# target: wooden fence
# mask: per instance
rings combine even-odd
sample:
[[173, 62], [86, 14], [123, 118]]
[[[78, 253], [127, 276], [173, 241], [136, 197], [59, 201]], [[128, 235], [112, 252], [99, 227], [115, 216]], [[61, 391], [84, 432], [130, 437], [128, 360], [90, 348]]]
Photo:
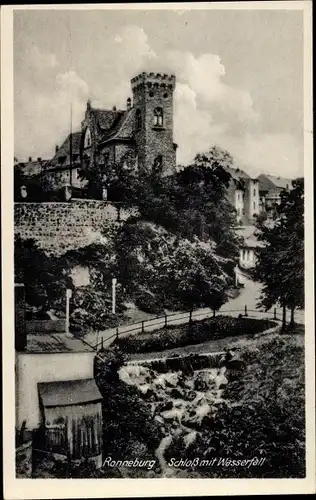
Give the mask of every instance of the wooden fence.
[[[100, 334], [101, 340], [97, 342], [94, 348], [96, 350], [103, 346], [105, 341], [114, 340], [114, 338], [122, 337], [128, 335], [153, 331], [166, 327], [170, 327], [185, 324], [189, 324], [194, 321], [197, 321], [214, 317], [219, 314], [227, 314], [233, 317], [246, 317], [260, 319], [269, 319], [277, 321], [281, 321], [282, 317], [282, 308], [275, 308], [271, 311], [255, 310], [248, 309], [246, 304], [243, 309], [221, 309], [217, 311], [209, 309], [198, 310], [194, 310], [178, 313], [160, 316], [139, 322], [116, 327], [116, 331], [110, 336], [105, 338]], [[300, 311], [296, 311], [295, 315], [301, 319], [304, 317], [304, 312]]]

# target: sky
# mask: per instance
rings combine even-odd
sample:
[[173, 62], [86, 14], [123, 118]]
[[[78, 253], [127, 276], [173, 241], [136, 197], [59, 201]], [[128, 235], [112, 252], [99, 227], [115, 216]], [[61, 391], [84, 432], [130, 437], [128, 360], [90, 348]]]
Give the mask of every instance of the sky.
[[270, 173], [287, 177], [303, 175], [303, 11], [269, 10], [147, 10], [144, 4], [144, 10], [20, 10], [14, 12], [14, 88], [15, 156], [21, 161], [31, 157], [51, 158], [57, 144], [61, 144], [70, 129], [70, 102], [72, 102], [73, 130], [80, 130], [88, 98], [95, 107], [126, 109], [126, 97], [131, 97], [130, 80], [142, 71], [166, 72], [175, 74], [177, 82], [174, 97], [174, 141], [178, 144], [177, 163], [186, 166], [197, 153], [206, 151], [215, 144], [228, 150], [251, 175]]

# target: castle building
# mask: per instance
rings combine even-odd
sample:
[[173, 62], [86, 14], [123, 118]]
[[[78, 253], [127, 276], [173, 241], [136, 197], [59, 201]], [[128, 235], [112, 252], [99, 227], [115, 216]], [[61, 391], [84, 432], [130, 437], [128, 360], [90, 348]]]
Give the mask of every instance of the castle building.
[[56, 153], [45, 170], [44, 175], [54, 188], [67, 185], [84, 188], [85, 182], [80, 178], [79, 171], [82, 166], [88, 167], [98, 164], [106, 176], [107, 165], [121, 162], [127, 154], [134, 158], [137, 169], [149, 172], [154, 171], [162, 176], [171, 175], [176, 172], [176, 145], [173, 141], [173, 97], [175, 86], [175, 76], [165, 74], [144, 72], [131, 80], [131, 88], [133, 96], [133, 101], [128, 97], [125, 111], [114, 108], [110, 110], [94, 108], [88, 100], [84, 118], [81, 124], [81, 131], [69, 135], [59, 149], [56, 145]]

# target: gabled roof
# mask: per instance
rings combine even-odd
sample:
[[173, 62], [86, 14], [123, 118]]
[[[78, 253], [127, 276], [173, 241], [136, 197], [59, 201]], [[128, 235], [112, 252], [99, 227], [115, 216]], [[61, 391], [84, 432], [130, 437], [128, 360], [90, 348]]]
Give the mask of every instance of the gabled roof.
[[[63, 143], [53, 157], [47, 166], [49, 168], [51, 168], [63, 166], [70, 165], [70, 140], [72, 137], [72, 155], [78, 155], [79, 157], [80, 152], [80, 148], [82, 133], [80, 130], [79, 132], [75, 132], [71, 134], [69, 134]], [[58, 159], [61, 158], [65, 158], [64, 162], [60, 166]]]
[[292, 185], [292, 179], [285, 178], [268, 174], [260, 174], [257, 179], [259, 180], [260, 186], [260, 190], [265, 191], [269, 191], [275, 189], [281, 190], [282, 189], [291, 189]]
[[243, 238], [243, 247], [251, 248], [262, 247], [263, 243], [257, 239], [256, 232], [256, 227], [251, 225], [247, 226], [245, 226], [241, 227], [236, 230], [238, 235]]
[[277, 187], [281, 189], [287, 189], [291, 188], [292, 184], [292, 179], [282, 177], [278, 176], [270, 175], [266, 175], [267, 178]]
[[50, 407], [74, 405], [101, 401], [102, 397], [94, 379], [81, 379], [79, 380], [62, 381], [56, 382], [38, 383], [39, 394], [44, 407]]
[[133, 108], [129, 110], [124, 112], [117, 121], [113, 127], [108, 133], [104, 135], [102, 142], [105, 142], [109, 140], [117, 140], [121, 139], [125, 140], [134, 138], [133, 137], [134, 114], [134, 110]]
[[224, 166], [224, 169], [230, 174], [232, 178], [236, 180], [241, 179], [250, 179], [250, 177], [245, 171], [241, 169], [237, 166], [232, 167], [228, 166]]
[[34, 160], [26, 162], [22, 162], [15, 164], [15, 167], [19, 169], [22, 173], [23, 174], [27, 176], [34, 176], [40, 173], [45, 166], [47, 165], [48, 161], [48, 160]]
[[114, 125], [121, 117], [121, 116], [125, 114], [125, 111], [119, 110], [107, 110], [103, 109], [91, 108], [90, 112], [96, 116], [96, 119], [97, 123], [101, 129], [107, 130], [111, 129]]

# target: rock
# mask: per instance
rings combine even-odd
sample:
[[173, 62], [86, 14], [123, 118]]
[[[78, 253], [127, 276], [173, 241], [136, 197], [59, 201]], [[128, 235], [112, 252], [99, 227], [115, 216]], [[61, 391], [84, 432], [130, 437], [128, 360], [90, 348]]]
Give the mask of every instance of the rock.
[[170, 391], [170, 396], [173, 398], [177, 399], [181, 399], [183, 398], [183, 394], [178, 390], [180, 389], [174, 388]]
[[154, 418], [158, 423], [163, 424], [164, 424], [164, 420], [160, 415], [156, 415]]
[[169, 373], [165, 374], [165, 380], [166, 386], [172, 387], [176, 387], [178, 384], [178, 374], [174, 372]]
[[215, 379], [215, 384], [218, 389], [219, 389], [226, 386], [228, 382], [228, 380], [225, 375], [226, 369], [225, 365], [221, 368], [220, 368], [219, 372]]
[[194, 389], [198, 391], [206, 391], [208, 389], [208, 385], [207, 384], [204, 380], [198, 379], [197, 378], [194, 382]]
[[193, 401], [196, 397], [196, 392], [192, 390], [188, 391], [186, 391], [183, 396], [186, 399], [190, 401]]
[[201, 422], [204, 416], [206, 416], [211, 410], [211, 408], [209, 404], [205, 402], [201, 405], [197, 407], [196, 411], [196, 415], [199, 421]]
[[147, 400], [150, 399], [155, 401], [157, 400], [157, 396], [155, 392], [150, 388], [148, 388], [148, 390], [144, 393], [143, 394], [143, 398]]
[[167, 402], [159, 403], [157, 406], [157, 412], [160, 413], [164, 411], [171, 410], [173, 407], [173, 402], [171, 401], [165, 401]]
[[184, 439], [185, 447], [187, 448], [195, 442], [197, 437], [197, 431], [191, 431], [189, 434], [185, 435], [183, 439]]
[[171, 410], [165, 411], [161, 413], [161, 416], [165, 419], [169, 420], [173, 420], [176, 419], [179, 423], [181, 422], [184, 411], [184, 409], [174, 408]]

